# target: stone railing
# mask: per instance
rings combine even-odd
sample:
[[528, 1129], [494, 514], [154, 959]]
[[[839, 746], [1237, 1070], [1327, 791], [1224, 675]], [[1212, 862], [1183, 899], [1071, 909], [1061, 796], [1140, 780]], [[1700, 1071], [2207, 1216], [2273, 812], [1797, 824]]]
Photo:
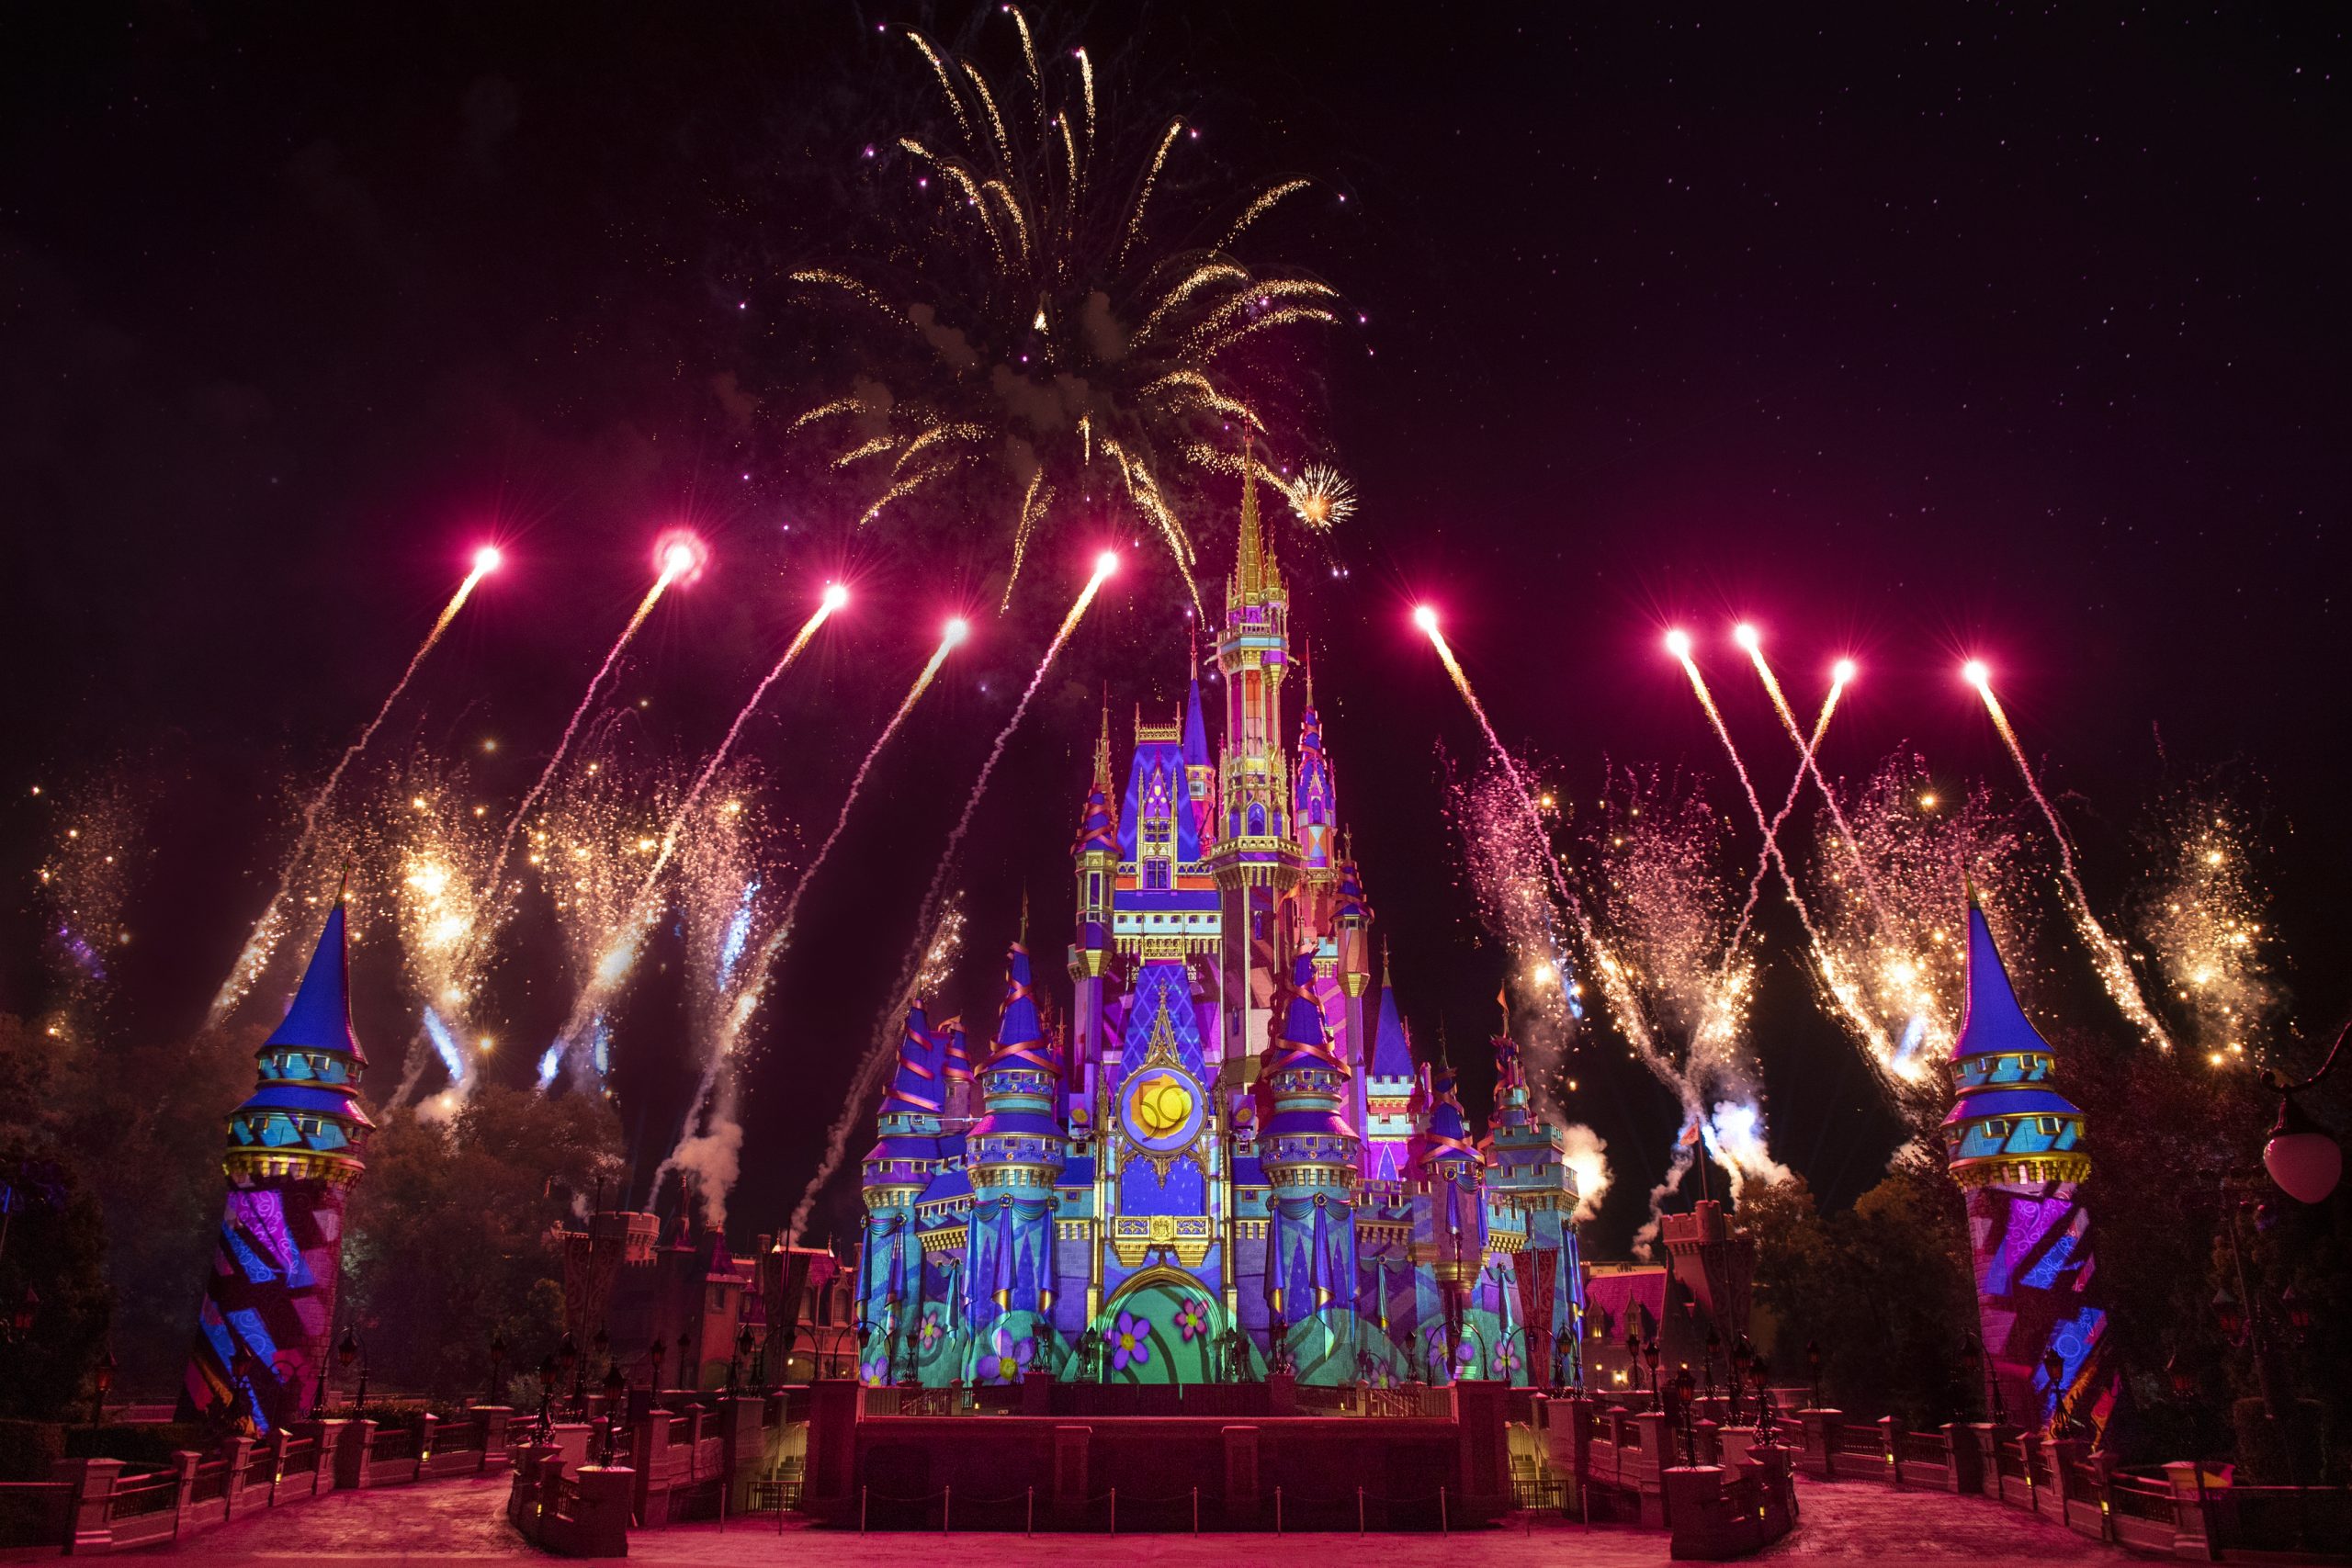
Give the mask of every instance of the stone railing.
[[2081, 1438], [2052, 1438], [1990, 1423], [1954, 1423], [1927, 1430], [1908, 1430], [1894, 1417], [1850, 1424], [1840, 1410], [1800, 1411], [1804, 1439], [1796, 1463], [1805, 1473], [1826, 1480], [1860, 1481], [1984, 1495], [2056, 1522], [2091, 1540], [2177, 1557], [2218, 1560], [2226, 1551], [2345, 1552], [2352, 1543], [2352, 1489], [2342, 1487], [2252, 1487], [2234, 1484], [2230, 1466], [2182, 1461], [2126, 1471]]
[[548, 1553], [577, 1557], [626, 1557], [627, 1539], [638, 1476], [630, 1468], [580, 1465], [574, 1444], [560, 1441], [530, 1444], [518, 1450], [508, 1506], [508, 1519], [526, 1540]]
[[480, 1406], [460, 1421], [436, 1423], [426, 1416], [399, 1454], [376, 1457], [376, 1422], [330, 1419], [297, 1423], [265, 1438], [232, 1438], [211, 1455], [185, 1450], [164, 1470], [130, 1474], [122, 1461], [96, 1458], [59, 1461], [44, 1502], [55, 1532], [46, 1540], [31, 1542], [79, 1554], [107, 1552], [174, 1541], [251, 1512], [303, 1502], [336, 1490], [406, 1484], [434, 1477], [496, 1470], [507, 1464], [507, 1409]]

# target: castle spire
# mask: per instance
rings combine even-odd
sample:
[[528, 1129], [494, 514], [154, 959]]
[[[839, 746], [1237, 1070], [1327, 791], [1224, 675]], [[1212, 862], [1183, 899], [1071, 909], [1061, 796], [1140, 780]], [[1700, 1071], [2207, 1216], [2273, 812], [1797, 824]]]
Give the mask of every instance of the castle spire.
[[1243, 489], [1237, 570], [1242, 597], [1254, 597], [1263, 584], [1263, 556], [1255, 479], [1256, 470], [1253, 439], [1245, 428], [1243, 461]]
[[1107, 791], [1112, 783], [1110, 736], [1107, 682], [1105, 682], [1101, 709], [1100, 728], [1094, 759], [1094, 772], [1093, 782], [1102, 785]]

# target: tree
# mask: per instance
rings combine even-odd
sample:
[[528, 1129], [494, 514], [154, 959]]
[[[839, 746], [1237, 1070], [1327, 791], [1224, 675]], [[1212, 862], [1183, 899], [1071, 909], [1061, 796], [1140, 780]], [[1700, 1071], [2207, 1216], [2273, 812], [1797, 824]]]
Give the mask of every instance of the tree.
[[561, 1333], [560, 1260], [548, 1244], [548, 1231], [571, 1213], [571, 1194], [586, 1192], [618, 1170], [621, 1133], [617, 1116], [600, 1100], [484, 1086], [449, 1122], [426, 1121], [408, 1108], [385, 1114], [367, 1152], [368, 1170], [356, 1189], [348, 1210], [344, 1315], [361, 1328], [379, 1385], [447, 1397], [485, 1388], [489, 1342], [496, 1333], [510, 1346], [509, 1369], [533, 1364]]
[[107, 1341], [112, 1297], [104, 1270], [106, 1238], [102, 1213], [70, 1151], [60, 1139], [53, 1112], [54, 1043], [12, 1016], [0, 1015], [0, 1415], [49, 1420], [85, 1415], [93, 1370]]

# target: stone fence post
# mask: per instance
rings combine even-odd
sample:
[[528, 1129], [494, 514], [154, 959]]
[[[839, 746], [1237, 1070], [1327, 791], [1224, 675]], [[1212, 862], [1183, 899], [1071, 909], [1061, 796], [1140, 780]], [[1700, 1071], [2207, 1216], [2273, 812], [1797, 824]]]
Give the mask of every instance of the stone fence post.
[[470, 1413], [479, 1429], [481, 1459], [478, 1469], [484, 1472], [507, 1465], [511, 1461], [507, 1445], [512, 1411], [506, 1406], [474, 1406]]
[[112, 1497], [119, 1483], [123, 1462], [110, 1458], [56, 1461], [52, 1468], [52, 1479], [74, 1488], [69, 1498], [68, 1526], [71, 1532], [65, 1543], [68, 1553], [106, 1551], [112, 1539], [108, 1517]]
[[1833, 1479], [1836, 1473], [1838, 1450], [1841, 1439], [1844, 1419], [1842, 1411], [1833, 1408], [1804, 1409], [1799, 1412], [1803, 1441], [1802, 1453], [1807, 1468], [1815, 1469], [1823, 1479]]
[[1881, 1418], [1878, 1423], [1884, 1476], [1898, 1491], [1902, 1484], [1900, 1440], [1903, 1431], [1900, 1419], [1892, 1414]]
[[219, 1457], [225, 1461], [224, 1516], [232, 1518], [237, 1512], [245, 1483], [245, 1477], [255, 1440], [247, 1435], [228, 1438], [221, 1446]]
[[335, 1482], [338, 1488], [363, 1489], [368, 1486], [368, 1474], [378, 1424], [375, 1420], [364, 1418], [344, 1422], [336, 1447], [335, 1461]]
[[204, 1457], [199, 1451], [175, 1450], [172, 1457], [176, 1488], [175, 1506], [174, 1540], [177, 1538], [186, 1527], [192, 1502], [192, 1495], [196, 1472]]

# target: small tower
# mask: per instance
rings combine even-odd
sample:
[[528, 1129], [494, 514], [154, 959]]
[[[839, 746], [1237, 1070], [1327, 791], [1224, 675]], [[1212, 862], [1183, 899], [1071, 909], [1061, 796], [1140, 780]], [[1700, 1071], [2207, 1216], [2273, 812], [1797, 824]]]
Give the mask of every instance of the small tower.
[[967, 1300], [978, 1362], [972, 1371], [981, 1382], [1013, 1382], [1021, 1370], [1049, 1371], [1054, 1361], [1041, 1353], [1051, 1335], [1050, 1320], [1054, 1297], [1053, 1213], [1057, 1202], [1057, 1183], [1067, 1158], [1067, 1135], [1056, 1106], [1063, 1072], [1043, 1027], [1033, 987], [1032, 961], [1025, 946], [1015, 942], [1009, 953], [1006, 985], [993, 1049], [978, 1076], [984, 1111], [965, 1140], [974, 1200], [969, 1224]]
[[1507, 1033], [1496, 1037], [1497, 1083], [1490, 1131], [1483, 1145], [1487, 1212], [1510, 1216], [1523, 1230], [1523, 1246], [1510, 1257], [1525, 1332], [1527, 1379], [1539, 1385], [1564, 1386], [1576, 1382], [1577, 1337], [1572, 1329], [1580, 1310], [1581, 1278], [1573, 1220], [1579, 1194], [1574, 1174], [1566, 1163], [1565, 1133], [1535, 1111], [1518, 1043]]
[[[1969, 897], [1965, 1014], [1951, 1053], [1956, 1101], [1943, 1122], [1951, 1176], [1966, 1196], [1983, 1341], [2002, 1416], [2052, 1432], [2078, 1424], [2096, 1438], [2112, 1413], [2120, 1384], [2105, 1343], [2106, 1313], [2096, 1304], [2089, 1213], [2079, 1201], [2078, 1186], [2091, 1170], [2080, 1110], [2051, 1086], [2055, 1060], [2049, 1045], [2021, 1010], [1973, 890]], [[2054, 1381], [2045, 1366], [2053, 1354], [2058, 1363]]]
[[1350, 1104], [1350, 1069], [1330, 1048], [1314, 984], [1314, 954], [1310, 949], [1296, 955], [1281, 1031], [1269, 1038], [1257, 1087], [1261, 1103], [1260, 1160], [1271, 1191], [1265, 1280], [1271, 1317], [1295, 1328], [1289, 1338], [1306, 1382], [1343, 1382], [1354, 1380], [1352, 1313], [1355, 1298], [1354, 1197], [1359, 1172], [1359, 1137], [1342, 1109]]
[[860, 1319], [869, 1329], [865, 1353], [868, 1382], [893, 1382], [915, 1351], [914, 1325], [920, 1311], [922, 1257], [915, 1234], [915, 1204], [937, 1171], [944, 1085], [940, 1042], [930, 1029], [923, 1002], [918, 998], [910, 1006], [894, 1072], [879, 1111], [876, 1142], [863, 1161], [863, 1191], [867, 1215], [859, 1283]]
[[1459, 1100], [1455, 1073], [1442, 1054], [1438, 1061], [1424, 1066], [1418, 1130], [1411, 1145], [1411, 1176], [1424, 1186], [1414, 1205], [1414, 1255], [1426, 1262], [1426, 1280], [1435, 1309], [1419, 1314], [1432, 1326], [1423, 1349], [1431, 1382], [1447, 1381], [1460, 1368], [1476, 1364], [1478, 1346], [1467, 1333], [1471, 1292], [1484, 1270], [1487, 1227], [1481, 1187], [1483, 1158], [1470, 1139], [1467, 1119]]
[[1340, 854], [1335, 775], [1325, 749], [1319, 714], [1315, 703], [1311, 658], [1303, 661], [1304, 694], [1292, 808], [1294, 830], [1304, 872], [1310, 880], [1335, 875]]
[[1073, 848], [1076, 889], [1073, 939], [1068, 966], [1075, 986], [1067, 1092], [1069, 1111], [1091, 1105], [1092, 1074], [1102, 1052], [1104, 987], [1115, 960], [1114, 902], [1122, 846], [1113, 793], [1108, 709], [1105, 705], [1094, 757], [1093, 780], [1083, 807]]
[[1189, 799], [1197, 835], [1204, 844], [1216, 837], [1216, 769], [1209, 750], [1200, 689], [1200, 661], [1196, 645], [1191, 655], [1185, 710], [1182, 724], [1182, 753]]
[[373, 1124], [358, 1102], [357, 1088], [368, 1062], [349, 1022], [345, 908], [339, 896], [285, 1019], [257, 1052], [258, 1086], [229, 1117], [226, 1205], [177, 1409], [181, 1420], [223, 1418], [258, 1437], [282, 1426], [324, 1393], [323, 1377], [333, 1341], [345, 1202], [351, 1187], [364, 1172], [363, 1149]]

